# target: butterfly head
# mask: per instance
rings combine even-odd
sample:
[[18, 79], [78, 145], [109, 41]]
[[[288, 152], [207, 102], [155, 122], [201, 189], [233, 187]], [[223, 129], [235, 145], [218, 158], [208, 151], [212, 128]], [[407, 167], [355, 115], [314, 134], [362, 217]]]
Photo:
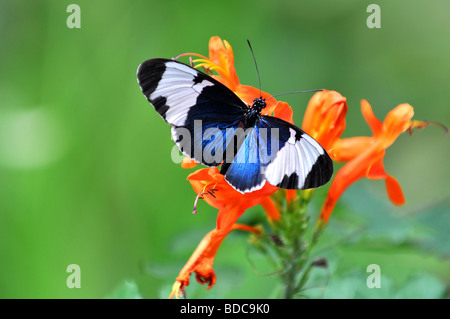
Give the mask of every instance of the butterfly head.
[[266, 102], [261, 98], [255, 98], [253, 102], [252, 108], [259, 111], [259, 112], [266, 107]]

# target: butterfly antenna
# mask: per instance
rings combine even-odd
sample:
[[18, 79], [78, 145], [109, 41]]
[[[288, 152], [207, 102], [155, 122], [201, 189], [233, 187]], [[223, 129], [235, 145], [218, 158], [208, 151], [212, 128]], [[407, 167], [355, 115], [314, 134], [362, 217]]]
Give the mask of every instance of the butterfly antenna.
[[264, 101], [268, 100], [268, 99], [284, 95], [287, 95], [300, 93], [304, 93], [319, 92], [324, 90], [322, 89], [316, 89], [318, 90], [313, 90], [299, 91], [295, 91], [289, 92], [273, 95], [264, 99]]
[[255, 65], [258, 78], [259, 84], [260, 94], [260, 98], [262, 98], [261, 81], [259, 71], [256, 60], [251, 44], [249, 40], [247, 38], [247, 41], [251, 51]]

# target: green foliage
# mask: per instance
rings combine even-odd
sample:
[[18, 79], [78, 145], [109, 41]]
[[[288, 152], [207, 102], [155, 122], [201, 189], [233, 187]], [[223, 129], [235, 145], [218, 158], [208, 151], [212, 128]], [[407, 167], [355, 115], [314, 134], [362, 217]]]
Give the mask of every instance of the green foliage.
[[105, 298], [110, 299], [142, 299], [142, 297], [139, 292], [139, 290], [136, 283], [132, 281], [125, 281], [119, 286], [111, 293]]
[[[438, 2], [380, 0], [382, 29], [370, 30], [365, 26], [367, 1], [241, 1], [221, 2], [201, 1], [194, 6], [191, 2], [76, 0], [81, 9], [81, 29], [69, 29], [66, 25], [68, 1], [52, 0], [0, 1], [1, 60], [0, 68], [0, 298], [92, 298], [141, 296], [145, 298], [167, 298], [176, 276], [204, 234], [215, 226], [216, 210], [200, 202], [198, 215], [191, 215], [195, 194], [186, 180], [189, 171], [172, 162], [170, 130], [144, 98], [136, 82], [136, 67], [147, 58], [172, 57], [185, 52], [208, 53], [207, 44], [210, 36], [219, 35], [233, 45], [237, 73], [242, 84], [257, 86], [257, 79], [246, 39], [251, 39], [261, 74], [263, 90], [275, 94], [289, 91], [320, 88], [335, 89], [348, 98], [349, 108], [345, 136], [369, 135], [370, 131], [361, 117], [359, 100], [367, 98], [379, 119], [399, 103], [407, 102], [414, 106], [417, 120], [437, 120], [450, 126], [447, 91], [450, 80], [450, 56], [448, 11]], [[383, 182], [357, 183], [343, 196], [311, 258], [328, 258], [329, 269], [315, 268], [299, 297], [320, 290], [316, 297], [338, 296], [340, 289], [348, 288], [345, 296], [370, 297], [369, 292], [354, 287], [365, 283], [367, 264], [379, 263], [388, 288], [370, 291], [380, 297], [439, 297], [450, 284], [449, 265], [449, 159], [448, 136], [431, 127], [410, 137], [404, 135], [388, 150], [384, 163], [387, 171], [398, 179], [404, 190], [407, 203], [403, 208], [392, 207], [386, 197]], [[234, 230], [223, 243], [215, 262], [217, 285], [208, 292], [192, 278], [187, 297], [262, 298], [280, 297], [282, 290], [275, 275], [265, 275], [277, 268], [258, 256], [246, 234]], [[310, 94], [284, 97], [294, 110], [294, 122], [300, 125]], [[81, 267], [81, 288], [66, 288], [67, 265], [75, 263]], [[318, 190], [307, 212], [313, 223], [328, 186]], [[263, 211], [258, 206], [242, 215], [240, 222], [264, 223]], [[312, 286], [322, 286], [329, 282], [326, 292]], [[314, 276], [323, 276], [321, 281], [315, 283]]]

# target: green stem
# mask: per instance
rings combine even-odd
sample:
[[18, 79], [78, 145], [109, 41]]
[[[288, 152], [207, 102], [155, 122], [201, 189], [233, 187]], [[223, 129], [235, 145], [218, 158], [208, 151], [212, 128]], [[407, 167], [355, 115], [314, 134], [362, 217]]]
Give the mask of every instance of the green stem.
[[284, 272], [283, 279], [285, 286], [283, 298], [287, 299], [292, 299], [307, 279], [303, 276], [301, 280], [301, 285], [299, 285], [297, 278], [306, 263], [310, 247], [304, 237], [308, 226], [308, 220], [306, 216], [307, 207], [312, 197], [313, 191], [302, 191], [299, 195], [299, 199], [295, 202], [288, 205], [287, 219], [285, 225], [285, 237], [288, 243], [286, 250], [289, 252], [283, 256], [284, 260]]
[[299, 270], [297, 259], [301, 252], [299, 248], [299, 240], [294, 240], [292, 247], [292, 251], [285, 264], [285, 272], [284, 279], [285, 283], [284, 298], [287, 299], [292, 299], [296, 293], [296, 276]]

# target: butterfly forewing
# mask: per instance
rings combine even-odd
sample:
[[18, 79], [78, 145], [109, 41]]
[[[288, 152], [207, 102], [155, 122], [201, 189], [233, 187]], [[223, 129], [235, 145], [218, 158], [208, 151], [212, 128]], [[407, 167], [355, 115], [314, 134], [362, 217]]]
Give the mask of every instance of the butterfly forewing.
[[150, 59], [141, 64], [138, 69], [137, 74], [138, 82], [144, 94], [150, 103], [154, 106], [156, 111], [163, 117], [165, 121], [174, 126], [184, 126], [187, 122], [195, 120], [221, 117], [223, 120], [232, 119], [240, 119], [247, 107], [233, 92], [217, 81], [203, 73], [182, 63], [176, 61], [165, 59]]
[[162, 59], [152, 59], [146, 61], [139, 66], [137, 74], [139, 84], [144, 94], [155, 109], [172, 127], [172, 136], [177, 145], [184, 154], [207, 166], [219, 166], [227, 156], [232, 159], [237, 151], [229, 148], [228, 155], [224, 153], [228, 146], [235, 129], [239, 127], [247, 107], [233, 92], [211, 77], [177, 61]]

